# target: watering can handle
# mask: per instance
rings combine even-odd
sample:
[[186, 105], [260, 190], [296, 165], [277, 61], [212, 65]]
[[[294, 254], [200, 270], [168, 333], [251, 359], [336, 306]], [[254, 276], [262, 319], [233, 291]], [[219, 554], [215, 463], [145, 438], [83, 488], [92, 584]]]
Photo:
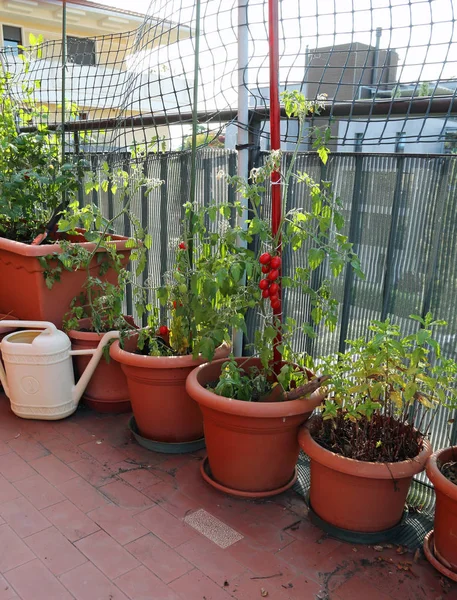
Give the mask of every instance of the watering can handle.
[[45, 330], [45, 333], [51, 334], [56, 332], [57, 328], [53, 323], [44, 321], [8, 320], [0, 320], [0, 328], [5, 327], [31, 328], [34, 329], [41, 329]]

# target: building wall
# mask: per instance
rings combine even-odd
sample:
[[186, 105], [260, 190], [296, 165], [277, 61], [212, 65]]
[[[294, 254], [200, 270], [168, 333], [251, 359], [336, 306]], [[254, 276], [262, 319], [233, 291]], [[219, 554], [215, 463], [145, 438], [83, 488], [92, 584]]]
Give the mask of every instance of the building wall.
[[331, 47], [324, 47], [310, 50], [308, 54], [306, 77], [306, 81], [308, 97], [313, 98], [320, 93], [326, 93], [329, 99], [334, 99], [338, 101], [349, 101], [361, 97], [362, 93], [362, 86], [380, 86], [385, 89], [390, 84], [395, 84], [398, 56], [396, 52], [389, 50], [379, 49], [377, 68], [374, 68], [375, 60], [375, 47], [356, 42], [352, 44], [343, 44]]

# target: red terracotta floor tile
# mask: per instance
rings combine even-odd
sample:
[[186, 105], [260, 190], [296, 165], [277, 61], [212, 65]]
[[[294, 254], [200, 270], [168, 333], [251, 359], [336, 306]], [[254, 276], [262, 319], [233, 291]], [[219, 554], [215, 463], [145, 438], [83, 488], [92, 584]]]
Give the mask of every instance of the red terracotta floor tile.
[[55, 428], [57, 426], [57, 422], [53, 421], [45, 421], [21, 419], [17, 417], [15, 417], [19, 423], [21, 432], [21, 435], [28, 435], [33, 437], [36, 441], [41, 442], [57, 437], [58, 434]]
[[113, 579], [123, 574], [140, 565], [138, 561], [119, 544], [104, 531], [99, 531], [76, 542], [75, 545], [85, 556], [107, 576], [111, 579]]
[[6, 573], [5, 577], [17, 592], [22, 600], [71, 600], [72, 598], [70, 594], [53, 574], [44, 566], [42, 562], [37, 559], [35, 560], [16, 568]]
[[164, 582], [168, 583], [180, 577], [189, 571], [194, 569], [193, 565], [154, 535], [150, 533], [145, 536], [127, 545], [125, 548], [139, 560]]
[[156, 484], [162, 482], [160, 478], [153, 474], [147, 469], [136, 469], [121, 474], [120, 477], [132, 486], [140, 491], [144, 491], [145, 489], [155, 485]]
[[61, 435], [65, 437], [74, 444], [79, 445], [93, 440], [96, 437], [90, 433], [80, 425], [74, 422], [73, 416], [71, 419], [67, 419], [63, 421], [59, 421], [58, 425], [55, 426], [56, 431]]
[[43, 530], [51, 525], [48, 521], [25, 497], [20, 497], [0, 505], [0, 514], [2, 517], [19, 536], [23, 538]]
[[21, 493], [0, 474], [0, 504], [2, 504], [13, 499], [21, 496]]
[[39, 510], [65, 500], [65, 497], [53, 486], [40, 475], [37, 474], [15, 483], [15, 487]]
[[0, 441], [0, 455], [3, 455], [8, 453], [12, 451], [11, 447], [6, 443], [2, 441]]
[[296, 540], [275, 555], [299, 571], [312, 578], [317, 580], [318, 573], [325, 570], [327, 566], [326, 558], [330, 555], [343, 544], [337, 540], [324, 538], [321, 542], [313, 542], [307, 543]]
[[88, 455], [76, 445], [60, 434], [59, 436], [43, 442], [43, 446], [48, 449], [51, 453], [63, 462], [69, 464], [83, 458], [87, 458]]
[[103, 439], [95, 439], [91, 441], [80, 445], [79, 448], [97, 460], [102, 464], [106, 466], [118, 463], [124, 460], [127, 456], [122, 451], [112, 446]]
[[100, 507], [108, 505], [110, 501], [94, 487], [91, 485], [81, 477], [78, 476], [56, 487], [57, 489], [73, 503], [78, 508], [83, 512], [87, 513]]
[[391, 600], [391, 597], [354, 575], [334, 592], [339, 600], [361, 600], [366, 598], [368, 600]]
[[131, 600], [180, 600], [179, 596], [152, 573], [144, 566], [139, 567], [115, 579], [115, 583], [122, 591], [126, 593]]
[[77, 600], [129, 600], [125, 594], [113, 583], [98, 570], [93, 564], [88, 562], [66, 573], [59, 578], [65, 586]]
[[53, 455], [49, 455], [38, 459], [30, 461], [30, 465], [52, 484], [54, 485], [58, 485], [76, 477], [75, 472]]
[[168, 512], [179, 518], [183, 518], [189, 513], [197, 510], [202, 507], [198, 502], [181, 493], [176, 487], [166, 482], [161, 482], [153, 485], [142, 492]]
[[223, 587], [225, 581], [231, 581], [246, 571], [246, 567], [240, 562], [235, 559], [228, 553], [227, 549], [221, 549], [209, 540], [201, 536], [198, 536], [179, 546], [175, 549], [179, 554], [185, 558], [207, 576], [220, 586]]
[[13, 482], [21, 480], [36, 474], [36, 473], [23, 459], [13, 452], [12, 453], [6, 454], [0, 456], [0, 474], [4, 476], [8, 481]]
[[[202, 600], [203, 597], [207, 600], [228, 600], [231, 596], [224, 588], [219, 586], [197, 569], [192, 570], [170, 584], [169, 585], [170, 588], [177, 593], [182, 600]], [[253, 595], [248, 600], [254, 600]]]
[[[279, 585], [281, 593], [285, 593], [289, 600], [316, 600], [325, 597], [323, 589], [321, 585], [303, 575], [298, 575], [294, 578], [288, 577], [282, 577], [274, 580], [272, 584]], [[332, 596], [326, 596], [331, 600], [336, 600], [336, 598]], [[365, 600], [371, 600], [369, 597]], [[274, 592], [272, 596], [274, 599]]]
[[14, 451], [22, 458], [27, 461], [29, 461], [48, 455], [49, 451], [40, 443], [31, 437], [21, 436], [20, 437], [9, 441], [8, 446]]
[[68, 539], [73, 542], [91, 534], [99, 530], [98, 526], [73, 504], [70, 501], [66, 500], [57, 504], [50, 506], [42, 511], [43, 515]]
[[96, 487], [100, 487], [117, 479], [116, 478], [112, 471], [108, 468], [102, 465], [94, 459], [89, 457], [89, 458], [80, 460], [70, 463], [71, 468], [91, 485]]
[[19, 598], [12, 587], [7, 581], [4, 577], [0, 576], [0, 600], [18, 600]]
[[127, 445], [123, 445], [122, 449], [128, 459], [134, 461], [138, 467], [142, 466], [148, 468], [158, 465], [166, 460], [166, 455], [150, 451], [140, 446], [136, 442], [132, 442]]
[[180, 520], [163, 509], [159, 506], [155, 506], [135, 516], [136, 519], [145, 527], [164, 542], [173, 548], [182, 544], [199, 534], [196, 533], [194, 529], [188, 526]]
[[100, 491], [108, 497], [113, 502], [122, 508], [131, 509], [135, 511], [143, 510], [155, 504], [153, 501], [142, 493], [130, 485], [122, 481], [116, 481], [100, 487]]
[[115, 505], [106, 505], [96, 510], [88, 513], [88, 517], [93, 520], [96, 524], [122, 545], [127, 544], [147, 534], [148, 530], [143, 527], [140, 523], [133, 518], [132, 512], [127, 509], [121, 508]]
[[34, 553], [54, 575], [60, 575], [86, 562], [86, 559], [75, 546], [71, 543], [53, 526], [47, 529], [28, 537], [24, 541]]
[[7, 524], [0, 525], [0, 572], [4, 573], [34, 559], [35, 556], [21, 539]]
[[290, 590], [282, 589], [278, 588], [273, 579], [256, 579], [254, 575], [249, 571], [229, 582], [229, 586], [226, 588], [230, 593], [234, 597], [238, 600], [252, 600], [264, 597], [274, 600], [300, 600], [314, 600], [313, 596], [304, 597], [298, 596], [291, 596]]
[[295, 577], [299, 571], [278, 557], [278, 555], [267, 551], [253, 547], [244, 539], [229, 547], [226, 551], [232, 557], [242, 564], [252, 572], [254, 576], [261, 577], [269, 577], [280, 573], [286, 577]]

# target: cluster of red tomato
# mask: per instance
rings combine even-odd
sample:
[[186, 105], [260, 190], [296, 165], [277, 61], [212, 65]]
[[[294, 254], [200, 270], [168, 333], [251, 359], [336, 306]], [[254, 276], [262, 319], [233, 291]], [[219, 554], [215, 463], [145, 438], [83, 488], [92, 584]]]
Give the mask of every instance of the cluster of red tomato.
[[262, 298], [270, 298], [270, 304], [273, 309], [277, 309], [280, 308], [281, 304], [279, 297], [280, 290], [279, 285], [276, 281], [279, 277], [279, 272], [282, 262], [279, 256], [272, 257], [270, 253], [266, 252], [260, 256], [259, 261], [262, 266], [262, 272], [267, 276], [259, 282], [259, 287], [262, 291]]

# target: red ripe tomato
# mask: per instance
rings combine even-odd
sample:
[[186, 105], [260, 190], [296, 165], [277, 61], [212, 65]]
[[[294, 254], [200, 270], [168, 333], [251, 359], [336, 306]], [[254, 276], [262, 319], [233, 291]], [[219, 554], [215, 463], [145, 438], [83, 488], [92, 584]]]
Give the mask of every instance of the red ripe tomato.
[[279, 298], [277, 294], [274, 294], [270, 292], [270, 303], [274, 303], [277, 300], [279, 300]]
[[267, 252], [265, 253], [263, 253], [259, 258], [259, 260], [260, 264], [264, 265], [268, 264], [271, 260], [271, 255]]
[[279, 276], [279, 272], [277, 269], [273, 269], [275, 270], [270, 271], [268, 275], [268, 279], [271, 281], [275, 281], [278, 277]]
[[270, 286], [270, 295], [277, 295], [277, 294], [279, 290], [279, 285], [276, 283], [272, 283]]
[[167, 326], [163, 325], [159, 327], [159, 334], [162, 336], [166, 336], [169, 332], [169, 330]]
[[270, 270], [270, 266], [268, 265], [263, 265], [261, 269], [264, 274], [268, 273]]
[[280, 299], [276, 299], [275, 301], [271, 303], [271, 307], [275, 310], [279, 308], [280, 308], [281, 304], [282, 303], [278, 300]]
[[180, 242], [179, 245], [179, 249], [184, 250], [188, 249], [187, 248], [186, 244], [184, 243], [186, 242]]
[[259, 288], [262, 290], [264, 290], [268, 288], [270, 284], [270, 282], [266, 279], [262, 279], [259, 283]]
[[263, 290], [262, 291], [262, 297], [264, 298], [268, 298], [270, 294], [270, 292], [268, 288]]
[[270, 265], [272, 269], [277, 269], [281, 266], [282, 262], [281, 258], [278, 256], [272, 257]]
[[177, 310], [176, 309], [177, 307], [177, 302], [175, 301], [173, 301], [172, 305], [173, 303], [173, 309]]

